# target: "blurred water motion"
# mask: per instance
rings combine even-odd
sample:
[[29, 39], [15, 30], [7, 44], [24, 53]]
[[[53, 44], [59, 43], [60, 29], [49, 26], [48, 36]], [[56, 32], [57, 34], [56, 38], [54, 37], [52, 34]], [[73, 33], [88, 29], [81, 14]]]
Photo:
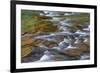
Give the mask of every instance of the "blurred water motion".
[[[80, 60], [86, 60], [90, 59], [90, 26], [90, 15], [87, 13], [66, 12], [48, 11], [42, 11], [26, 10], [22, 10], [21, 15], [21, 33], [22, 41], [21, 39], [23, 45], [21, 47], [21, 51], [23, 52], [23, 56], [21, 56], [21, 61], [22, 63], [33, 62], [42, 62], [59, 61], [63, 61]], [[23, 48], [28, 47], [28, 49], [32, 49], [27, 51]], [[26, 53], [24, 52], [25, 50], [26, 52]]]

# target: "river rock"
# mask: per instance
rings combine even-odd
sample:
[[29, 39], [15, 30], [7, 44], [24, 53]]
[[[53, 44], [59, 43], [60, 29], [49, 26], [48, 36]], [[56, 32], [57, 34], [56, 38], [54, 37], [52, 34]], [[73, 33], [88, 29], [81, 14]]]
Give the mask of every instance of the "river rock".
[[79, 51], [86, 52], [90, 51], [90, 47], [88, 46], [84, 43], [79, 43], [81, 44], [77, 44], [77, 47], [81, 50]]
[[67, 50], [64, 52], [67, 56], [75, 57], [76, 56], [81, 56], [79, 55], [83, 52], [82, 51], [81, 52], [79, 48], [73, 48], [75, 49], [71, 48]]
[[[32, 47], [31, 49], [31, 53], [30, 53], [26, 56], [22, 58], [22, 62], [26, 63], [27, 62], [33, 62], [37, 61], [43, 56], [44, 52], [44, 51], [48, 50], [46, 49], [42, 47], [43, 48], [39, 47]], [[25, 53], [25, 52], [24, 51], [24, 53]]]
[[28, 46], [26, 47], [22, 47], [21, 50], [21, 58], [28, 56], [32, 51], [32, 47]]
[[29, 45], [32, 45], [33, 41], [33, 39], [29, 37], [24, 37], [23, 39], [22, 37], [21, 46]]

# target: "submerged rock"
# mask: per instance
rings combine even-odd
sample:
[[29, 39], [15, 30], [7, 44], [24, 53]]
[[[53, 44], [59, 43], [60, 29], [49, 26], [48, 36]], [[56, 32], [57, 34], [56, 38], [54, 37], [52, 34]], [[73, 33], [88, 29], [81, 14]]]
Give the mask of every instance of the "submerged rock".
[[43, 56], [42, 56], [38, 62], [42, 62], [49, 61], [54, 61], [54, 55], [52, 55], [49, 51], [45, 51]]
[[86, 52], [82, 54], [80, 58], [80, 60], [86, 60], [90, 59], [90, 53], [88, 52]]
[[[58, 12], [46, 11], [42, 11], [40, 14], [40, 16], [34, 16], [33, 18], [38, 20], [42, 22], [35, 26], [34, 25], [31, 31], [32, 37], [33, 38], [25, 38], [24, 40], [22, 36], [22, 61], [23, 63], [30, 62], [42, 62], [59, 61], [63, 61], [80, 60], [84, 60], [89, 59], [90, 55], [88, 55], [90, 50], [90, 39], [89, 41], [90, 36], [90, 32], [89, 23], [85, 23], [85, 21], [83, 25], [80, 20], [81, 20], [80, 17], [78, 19], [76, 15], [78, 14], [79, 17], [80, 13], [71, 13], [64, 12], [62, 13]], [[22, 33], [23, 36], [26, 33]], [[27, 35], [28, 34], [27, 36], [29, 36], [28, 31]], [[75, 14], [75, 16], [71, 16], [74, 15]], [[25, 47], [28, 46], [30, 46], [29, 47]], [[88, 52], [88, 54], [85, 53]], [[67, 38], [69, 39], [64, 39]], [[33, 29], [34, 27], [34, 31]], [[77, 23], [78, 22], [80, 23]], [[31, 49], [30, 47], [31, 46]]]
[[64, 48], [67, 48], [71, 42], [69, 39], [64, 38], [64, 40], [60, 42], [58, 46], [60, 46], [58, 47], [62, 49], [60, 50], [64, 50]]
[[26, 63], [27, 62], [33, 62], [38, 61], [43, 55], [45, 50], [46, 52], [47, 49], [40, 47], [33, 47], [31, 53], [26, 56], [27, 57], [22, 58], [22, 62]]

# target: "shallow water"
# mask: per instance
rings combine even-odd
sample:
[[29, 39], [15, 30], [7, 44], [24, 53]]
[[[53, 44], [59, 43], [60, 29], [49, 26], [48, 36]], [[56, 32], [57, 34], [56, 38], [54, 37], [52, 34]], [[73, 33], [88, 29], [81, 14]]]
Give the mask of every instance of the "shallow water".
[[[74, 43], [77, 39], [75, 38], [80, 38], [80, 34], [83, 39], [88, 38], [89, 38], [90, 32], [91, 31], [86, 32], [82, 30], [83, 29], [85, 28], [90, 29], [86, 26], [89, 26], [89, 24], [85, 24], [87, 21], [81, 24], [80, 23], [80, 19], [79, 21], [79, 25], [78, 23], [79, 15], [81, 15], [81, 13], [71, 13], [63, 12], [65, 13], [58, 12], [42, 11], [42, 14], [40, 11], [40, 15], [43, 16], [48, 16], [53, 18], [51, 19], [45, 19], [42, 21], [48, 21], [52, 22], [53, 25], [57, 25], [58, 29], [58, 31], [56, 32], [52, 32], [48, 33], [48, 35], [43, 34], [43, 35], [41, 34], [40, 36], [39, 34], [36, 36], [30, 37], [33, 39], [38, 39], [47, 40], [47, 42], [54, 41], [55, 41], [57, 45], [55, 46], [54, 44], [50, 44], [47, 46], [45, 47], [48, 47], [48, 49], [42, 47], [41, 49], [40, 47], [37, 43], [38, 46], [37, 47], [31, 46], [33, 47], [33, 51], [31, 51], [31, 53], [25, 57], [22, 58], [22, 63], [29, 62], [35, 62], [41, 60], [41, 58], [45, 55], [44, 52], [47, 51], [47, 49], [51, 54], [52, 55], [54, 55], [53, 60], [51, 57], [51, 60], [50, 59], [50, 57], [49, 60], [50, 61], [63, 61], [76, 60], [82, 60], [89, 59], [90, 56], [88, 51], [88, 53], [84, 53], [83, 50], [80, 55], [74, 56], [69, 56], [69, 55], [64, 53], [63, 50], [65, 47], [66, 49], [68, 45], [75, 45], [75, 43]], [[61, 49], [62, 47], [62, 51], [59, 51], [57, 48], [55, 52], [54, 49], [51, 48], [56, 47], [60, 48]], [[67, 43], [65, 43], [67, 42], [63, 40], [66, 39], [70, 39], [71, 41]], [[63, 43], [59, 46], [59, 42], [60, 44], [61, 42], [65, 42]], [[38, 43], [43, 45], [45, 46], [45, 44], [40, 43]], [[77, 32], [77, 30], [80, 30], [81, 32]], [[81, 30], [78, 28], [80, 27], [82, 28]], [[53, 49], [52, 50], [48, 50], [49, 49]], [[82, 40], [80, 39], [79, 39], [80, 41]], [[80, 42], [83, 43], [83, 42], [84, 41]], [[72, 54], [74, 53], [73, 51]], [[42, 62], [44, 61], [39, 61]], [[76, 20], [75, 18], [76, 16]], [[52, 47], [50, 47], [51, 45]], [[48, 58], [49, 56], [48, 54]], [[89, 20], [88, 22], [89, 23]]]

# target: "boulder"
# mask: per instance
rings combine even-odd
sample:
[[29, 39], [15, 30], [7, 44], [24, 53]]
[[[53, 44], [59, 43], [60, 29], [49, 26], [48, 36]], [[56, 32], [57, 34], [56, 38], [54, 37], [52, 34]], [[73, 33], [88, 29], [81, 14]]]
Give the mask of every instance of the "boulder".
[[28, 56], [32, 51], [32, 48], [28, 46], [26, 47], [22, 47], [21, 50], [21, 58]]
[[21, 46], [30, 45], [32, 45], [33, 41], [33, 39], [29, 37], [24, 37], [26, 38], [22, 38], [21, 42]]
[[90, 46], [89, 46], [84, 43], [82, 43], [78, 45], [78, 48], [81, 50], [79, 51], [86, 52], [90, 51]]
[[79, 48], [74, 49], [72, 48], [69, 49], [64, 52], [67, 56], [75, 57], [76, 56], [81, 56], [79, 55], [83, 52], [82, 51], [81, 52]]

